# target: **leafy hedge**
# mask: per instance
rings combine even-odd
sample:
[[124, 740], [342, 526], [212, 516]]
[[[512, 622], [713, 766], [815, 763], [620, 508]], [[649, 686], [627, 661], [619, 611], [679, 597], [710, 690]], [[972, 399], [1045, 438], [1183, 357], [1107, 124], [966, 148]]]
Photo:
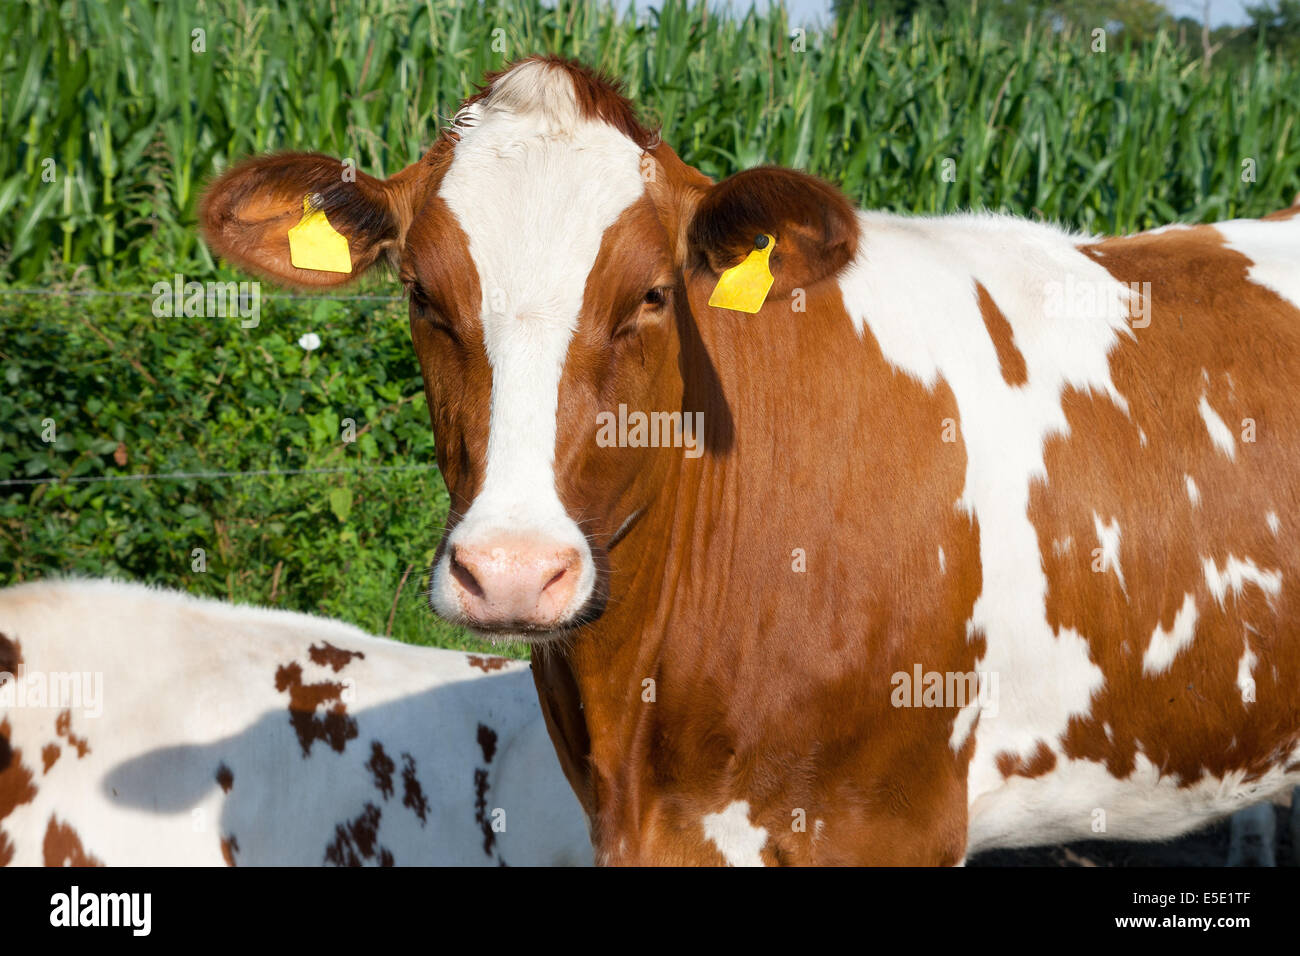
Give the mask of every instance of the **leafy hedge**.
[[[57, 573], [109, 575], [173, 585], [193, 592], [330, 614], [383, 634], [402, 575], [410, 568], [393, 624], [395, 637], [450, 646], [483, 647], [434, 618], [420, 596], [448, 501], [433, 459], [433, 441], [403, 304], [380, 300], [346, 301], [263, 297], [259, 326], [245, 330], [237, 318], [157, 318], [148, 295], [43, 296], [0, 294], [0, 479], [61, 479], [55, 483], [0, 485], [0, 584]], [[346, 472], [131, 480], [125, 476], [347, 468]], [[320, 348], [309, 353], [297, 342], [306, 332], [320, 336]], [[343, 442], [344, 419], [353, 419], [356, 441]], [[203, 549], [206, 569], [195, 571], [195, 549]]]

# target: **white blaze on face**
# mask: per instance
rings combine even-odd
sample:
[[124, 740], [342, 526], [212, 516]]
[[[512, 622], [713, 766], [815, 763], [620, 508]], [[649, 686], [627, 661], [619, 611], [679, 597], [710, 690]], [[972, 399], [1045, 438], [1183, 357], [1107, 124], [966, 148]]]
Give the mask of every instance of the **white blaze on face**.
[[[577, 328], [586, 283], [606, 229], [643, 193], [639, 147], [611, 126], [581, 117], [570, 78], [562, 68], [527, 62], [497, 81], [488, 97], [467, 109], [451, 164], [439, 192], [464, 231], [482, 285], [481, 324], [492, 380], [486, 468], [481, 490], [447, 544], [465, 544], [501, 533], [536, 536], [578, 550], [584, 568], [568, 612], [577, 611], [589, 596], [596, 576], [585, 537], [558, 500], [554, 470], [559, 385], [569, 344]], [[449, 546], [434, 575], [433, 602], [441, 613], [455, 615], [456, 606], [448, 591]]]

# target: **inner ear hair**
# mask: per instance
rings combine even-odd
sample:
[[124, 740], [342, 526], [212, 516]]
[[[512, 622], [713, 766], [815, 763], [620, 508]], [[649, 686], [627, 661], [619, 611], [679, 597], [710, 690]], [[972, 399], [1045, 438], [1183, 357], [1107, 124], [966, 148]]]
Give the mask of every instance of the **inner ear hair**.
[[[353, 169], [345, 179], [342, 161], [319, 154], [286, 152], [253, 158], [233, 167], [211, 183], [200, 200], [199, 217], [203, 237], [213, 251], [240, 266], [269, 278], [278, 283], [296, 286], [335, 285], [358, 277], [381, 256], [397, 245], [402, 229], [391, 209], [385, 182]], [[303, 217], [303, 200], [313, 196], [313, 205], [324, 211], [331, 226], [348, 239], [353, 261], [352, 274], [338, 275], [294, 269], [288, 266], [288, 230]]]
[[755, 246], [755, 239], [766, 232], [777, 239], [770, 263], [775, 279], [774, 290], [783, 291], [797, 286], [810, 285], [839, 271], [851, 260], [857, 248], [858, 228], [855, 209], [838, 189], [809, 174], [777, 167], [759, 167], [733, 175], [705, 193], [687, 230], [688, 264], [692, 270], [720, 273], [740, 262]]

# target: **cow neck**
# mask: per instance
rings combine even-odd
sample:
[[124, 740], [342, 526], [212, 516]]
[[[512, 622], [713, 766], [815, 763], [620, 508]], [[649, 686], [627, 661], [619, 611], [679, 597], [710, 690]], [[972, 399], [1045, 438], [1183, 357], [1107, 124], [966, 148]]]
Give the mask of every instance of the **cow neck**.
[[[612, 599], [602, 618], [576, 635], [567, 658], [574, 694], [566, 703], [539, 682], [548, 718], [582, 725], [568, 734], [569, 750], [589, 748], [589, 754], [560, 754], [592, 820], [597, 849], [609, 860], [666, 859], [647, 845], [655, 832], [689, 832], [693, 814], [720, 811], [730, 800], [745, 799], [789, 829], [790, 807], [832, 804], [811, 753], [832, 748], [847, 785], [868, 778], [894, 788], [898, 767], [929, 763], [936, 783], [934, 805], [916, 819], [921, 828], [943, 820], [933, 834], [911, 844], [938, 860], [960, 855], [964, 822], [963, 770], [971, 749], [950, 750], [951, 710], [901, 716], [889, 706], [890, 674], [922, 663], [926, 670], [971, 670], [978, 644], [966, 640], [965, 624], [979, 587], [978, 532], [955, 506], [963, 490], [965, 455], [962, 445], [917, 442], [916, 435], [939, 431], [957, 412], [946, 384], [928, 388], [888, 367], [869, 331], [861, 339], [848, 319], [835, 283], [808, 289], [806, 313], [770, 307], [755, 317], [706, 308], [708, 288], [689, 289], [693, 314], [704, 318], [681, 327], [682, 406], [705, 413], [706, 453], [697, 459], [667, 455], [661, 494], [611, 555]], [[894, 728], [890, 747], [865, 748], [874, 728]], [[768, 772], [789, 759], [808, 764], [800, 775]], [[903, 568], [923, 586], [898, 593]], [[854, 567], [861, 570], [860, 588], [842, 593]], [[932, 601], [944, 585], [953, 590], [952, 600]], [[799, 793], [785, 791], [783, 779], [801, 783]], [[678, 861], [699, 859], [678, 846]], [[904, 535], [903, 524], [926, 533]]]

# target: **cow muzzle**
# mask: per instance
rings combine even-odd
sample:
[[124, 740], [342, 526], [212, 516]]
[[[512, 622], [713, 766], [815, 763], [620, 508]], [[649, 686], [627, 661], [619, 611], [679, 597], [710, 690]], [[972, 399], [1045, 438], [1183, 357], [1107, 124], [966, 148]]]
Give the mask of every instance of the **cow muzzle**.
[[450, 544], [445, 557], [446, 565], [445, 595], [453, 601], [458, 614], [471, 626], [488, 630], [547, 631], [563, 626], [572, 615], [578, 594], [585, 583], [586, 562], [577, 548], [547, 538], [498, 535], [482, 539]]

